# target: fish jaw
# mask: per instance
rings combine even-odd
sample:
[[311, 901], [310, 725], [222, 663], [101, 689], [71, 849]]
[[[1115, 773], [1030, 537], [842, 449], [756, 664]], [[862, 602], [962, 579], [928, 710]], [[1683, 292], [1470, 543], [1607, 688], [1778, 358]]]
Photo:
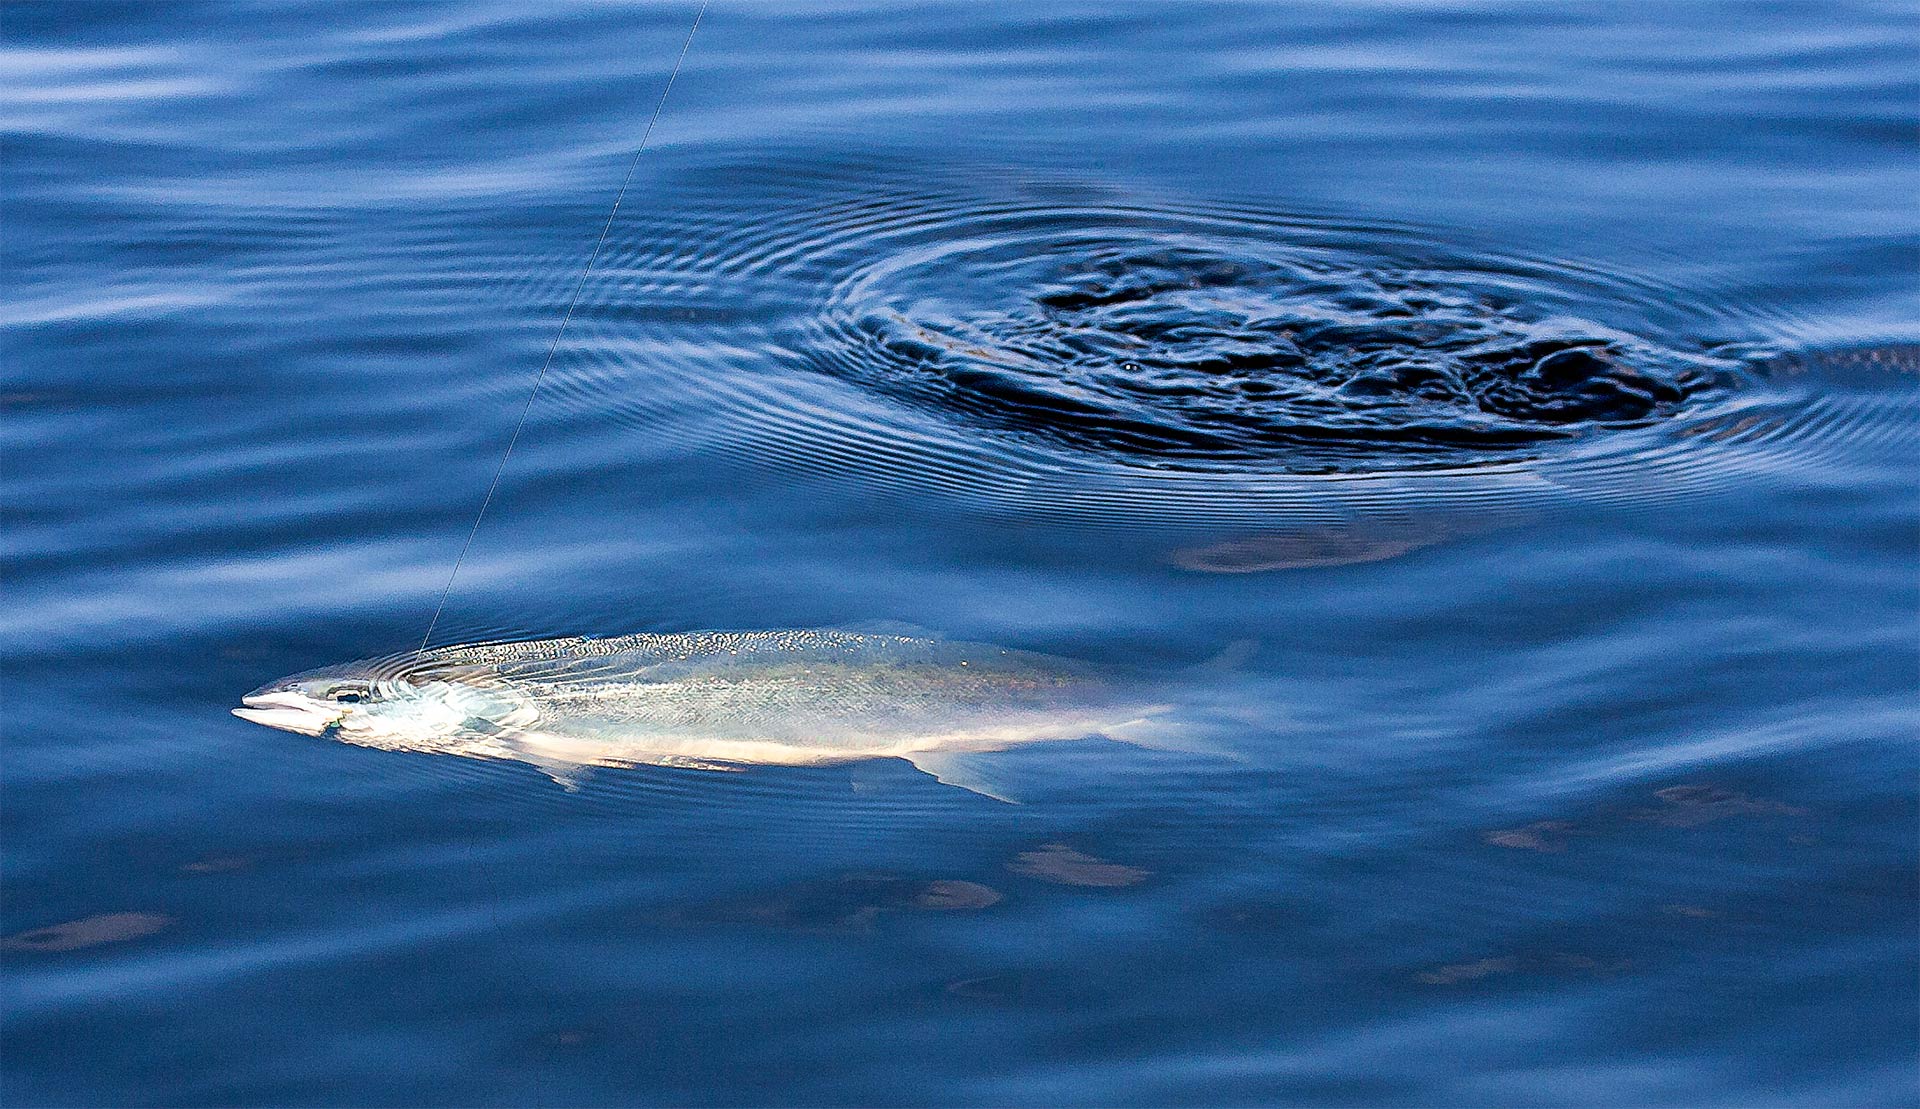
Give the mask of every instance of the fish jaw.
[[337, 706], [331, 706], [292, 690], [251, 693], [243, 698], [243, 706], [232, 709], [233, 715], [247, 721], [282, 730], [310, 736], [319, 736], [341, 719], [342, 714]]

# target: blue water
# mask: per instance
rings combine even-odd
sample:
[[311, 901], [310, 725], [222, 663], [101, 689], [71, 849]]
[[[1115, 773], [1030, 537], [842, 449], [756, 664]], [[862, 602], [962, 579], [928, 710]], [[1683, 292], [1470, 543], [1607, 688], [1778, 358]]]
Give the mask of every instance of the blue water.
[[1026, 802], [1008, 806], [883, 760], [814, 768], [602, 770], [568, 793], [531, 766], [373, 750], [258, 728], [227, 714], [242, 693], [282, 674], [418, 644], [692, 19], [694, 6], [10, 4], [0, 13], [4, 182], [4, 574], [0, 1096], [8, 1104], [989, 1104], [1914, 1105], [1920, 1028], [1920, 583], [1920, 253], [1915, 10], [1902, 4], [739, 5], [707, 11], [433, 635], [434, 643], [687, 629], [897, 625], [1169, 675], [1254, 640], [1228, 678], [1258, 710], [1218, 751], [1149, 751], [1092, 737], [1002, 755]]

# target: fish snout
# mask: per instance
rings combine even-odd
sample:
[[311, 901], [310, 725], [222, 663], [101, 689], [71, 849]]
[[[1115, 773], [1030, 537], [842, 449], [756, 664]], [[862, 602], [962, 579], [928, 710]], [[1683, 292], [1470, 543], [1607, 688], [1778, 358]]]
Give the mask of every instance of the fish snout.
[[319, 736], [330, 726], [338, 721], [340, 714], [337, 708], [325, 706], [302, 694], [293, 691], [254, 692], [243, 697], [243, 705], [231, 710], [235, 716], [254, 723], [306, 735]]

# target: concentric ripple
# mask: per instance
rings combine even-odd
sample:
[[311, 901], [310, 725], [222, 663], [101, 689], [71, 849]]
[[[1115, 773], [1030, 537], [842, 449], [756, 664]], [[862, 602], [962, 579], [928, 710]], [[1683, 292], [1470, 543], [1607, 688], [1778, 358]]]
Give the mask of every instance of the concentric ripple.
[[[869, 494], [930, 495], [1024, 518], [1203, 530], [1226, 541], [1300, 527], [1350, 543], [1354, 521], [1444, 509], [1457, 518], [1440, 532], [1471, 535], [1558, 497], [1627, 501], [1697, 492], [1846, 443], [1912, 443], [1917, 425], [1912, 374], [1880, 371], [1872, 387], [1832, 389], [1782, 368], [1828, 364], [1792, 354], [1787, 331], [1714, 295], [1572, 262], [1525, 258], [1419, 228], [1123, 196], [1106, 190], [1033, 183], [1001, 193], [874, 184], [899, 177], [811, 178], [737, 167], [688, 182], [651, 217], [617, 228], [603, 269], [583, 301], [554, 399], [647, 427], [651, 440], [846, 480]], [[1283, 543], [1277, 564], [1306, 557]]]
[[808, 347], [811, 366], [949, 419], [1089, 452], [1187, 464], [1259, 465], [1299, 472], [1352, 472], [1466, 461], [1671, 418], [1691, 399], [1727, 386], [1730, 367], [1698, 352], [1557, 310], [1545, 276], [1498, 270], [1430, 250], [1414, 255], [1382, 229], [1337, 238], [1305, 225], [1211, 213], [1092, 210], [1049, 213], [1015, 211], [916, 232], [850, 273], [833, 288]]

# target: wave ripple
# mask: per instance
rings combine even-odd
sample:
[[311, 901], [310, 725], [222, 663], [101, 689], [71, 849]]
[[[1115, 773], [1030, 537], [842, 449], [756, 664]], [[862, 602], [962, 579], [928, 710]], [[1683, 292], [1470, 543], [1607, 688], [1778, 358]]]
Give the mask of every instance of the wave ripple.
[[1724, 303], [1716, 288], [1684, 288], [1562, 259], [1531, 258], [1416, 227], [1127, 194], [1046, 180], [996, 188], [900, 181], [897, 172], [790, 174], [773, 165], [696, 170], [656, 211], [615, 229], [608, 268], [589, 287], [553, 397], [582, 416], [647, 427], [650, 442], [694, 454], [724, 442], [726, 457], [819, 474], [871, 496], [889, 493], [977, 505], [997, 514], [1273, 542], [1273, 529], [1309, 528], [1313, 551], [1261, 549], [1257, 563], [1319, 561], [1329, 533], [1371, 551], [1437, 510], [1451, 518], [1445, 534], [1472, 533], [1556, 501], [1652, 503], [1811, 464], [1829, 452], [1913, 437], [1915, 397], [1906, 374], [1864, 371], [1859, 388], [1842, 388], [1756, 307]]
[[1190, 465], [1256, 463], [1292, 472], [1352, 472], [1459, 463], [1662, 420], [1734, 382], [1735, 367], [1699, 348], [1613, 327], [1579, 311], [1564, 276], [1591, 286], [1592, 276], [1543, 264], [1447, 250], [1400, 229], [1335, 225], [1262, 213], [1190, 208], [1036, 205], [921, 212], [866, 226], [829, 296], [796, 344], [807, 366], [964, 425], [1062, 447]]

